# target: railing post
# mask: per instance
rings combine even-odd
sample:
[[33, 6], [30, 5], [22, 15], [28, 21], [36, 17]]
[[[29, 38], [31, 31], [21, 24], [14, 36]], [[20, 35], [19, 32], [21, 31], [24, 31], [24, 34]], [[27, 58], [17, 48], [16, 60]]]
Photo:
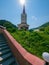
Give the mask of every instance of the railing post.
[[42, 54], [43, 60], [44, 58], [45, 64], [43, 65], [49, 65], [49, 53], [45, 52]]

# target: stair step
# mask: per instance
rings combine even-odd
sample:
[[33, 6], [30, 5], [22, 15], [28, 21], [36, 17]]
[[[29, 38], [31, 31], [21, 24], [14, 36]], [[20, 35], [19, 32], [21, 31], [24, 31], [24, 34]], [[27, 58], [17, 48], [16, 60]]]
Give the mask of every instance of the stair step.
[[6, 43], [6, 41], [0, 41], [0, 43], [4, 43], [2, 42]]
[[0, 44], [5, 44], [7, 42], [0, 42]]
[[0, 51], [7, 49], [9, 49], [9, 47], [7, 46], [3, 47], [2, 48], [1, 46]]
[[11, 57], [12, 57], [12, 53], [7, 53], [9, 54], [6, 54], [0, 57], [0, 62], [2, 62], [6, 60]]
[[0, 38], [0, 42], [1, 40], [4, 41], [8, 41], [4, 38]]
[[4, 54], [6, 54], [10, 52], [10, 49], [8, 49], [0, 51], [0, 56]]
[[7, 46], [7, 44], [1, 44], [0, 47], [5, 46]]
[[[13, 58], [14, 57], [10, 58], [3, 62], [2, 65], [12, 65], [12, 63], [14, 63], [15, 59]], [[15, 65], [17, 65], [17, 64], [13, 64]]]
[[0, 42], [1, 40], [5, 40], [6, 42], [5, 38], [0, 38]]
[[3, 44], [7, 43], [6, 44], [9, 42], [0, 42], [0, 45]]

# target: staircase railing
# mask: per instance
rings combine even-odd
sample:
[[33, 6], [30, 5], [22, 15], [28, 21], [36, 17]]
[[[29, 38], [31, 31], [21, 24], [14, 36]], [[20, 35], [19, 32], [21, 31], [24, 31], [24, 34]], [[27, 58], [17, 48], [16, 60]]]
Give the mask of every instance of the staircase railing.
[[6, 38], [8, 42], [8, 44], [11, 49], [11, 50], [13, 53], [16, 59], [16, 62], [17, 60], [19, 64], [22, 65], [44, 65], [45, 63], [45, 61], [37, 57], [36, 56], [29, 53], [16, 41], [10, 34], [6, 29], [1, 29], [0, 27], [0, 32], [2, 32]]

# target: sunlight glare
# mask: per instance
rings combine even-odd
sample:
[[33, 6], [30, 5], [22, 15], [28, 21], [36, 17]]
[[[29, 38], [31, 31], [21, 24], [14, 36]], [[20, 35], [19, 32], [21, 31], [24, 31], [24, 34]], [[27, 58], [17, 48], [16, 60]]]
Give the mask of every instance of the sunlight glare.
[[23, 5], [25, 4], [25, 0], [20, 0], [20, 4]]

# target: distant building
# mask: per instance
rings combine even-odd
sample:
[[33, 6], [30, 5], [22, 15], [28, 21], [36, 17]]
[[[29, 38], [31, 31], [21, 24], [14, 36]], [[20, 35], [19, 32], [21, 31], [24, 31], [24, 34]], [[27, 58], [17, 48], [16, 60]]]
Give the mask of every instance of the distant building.
[[41, 31], [38, 29], [33, 30], [36, 32], [37, 32]]
[[19, 30], [23, 29], [28, 30], [29, 26], [27, 23], [27, 15], [25, 11], [25, 4], [23, 7], [23, 11], [21, 15], [21, 22], [22, 23], [18, 24], [18, 28]]

